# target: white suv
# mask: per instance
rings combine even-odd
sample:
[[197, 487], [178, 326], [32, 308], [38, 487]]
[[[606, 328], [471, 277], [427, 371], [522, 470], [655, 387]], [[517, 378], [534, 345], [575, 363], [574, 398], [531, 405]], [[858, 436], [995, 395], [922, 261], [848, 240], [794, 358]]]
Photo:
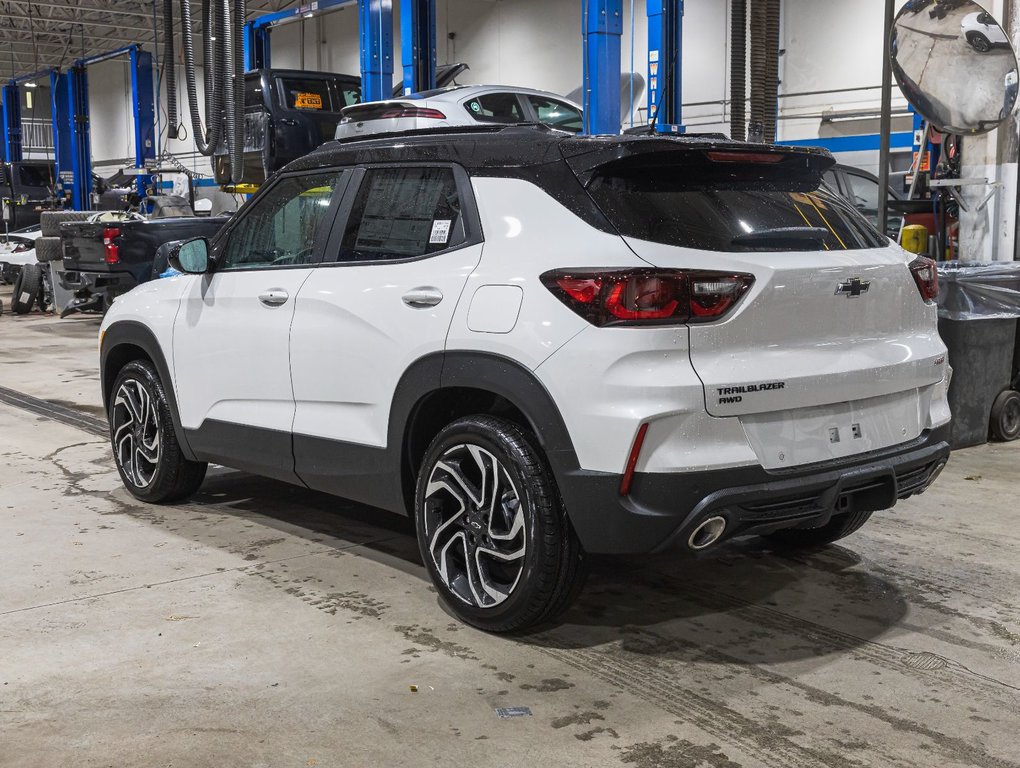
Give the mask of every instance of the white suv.
[[171, 260], [185, 275], [144, 284], [117, 301], [104, 319], [101, 342], [102, 380], [117, 464], [128, 491], [151, 503], [184, 499], [199, 488], [208, 461], [243, 469], [414, 516], [424, 563], [447, 605], [468, 624], [504, 632], [551, 619], [570, 603], [583, 581], [586, 553], [705, 552], [732, 537], [761, 533], [786, 546], [817, 546], [848, 535], [876, 511], [927, 488], [949, 455], [946, 350], [936, 332], [934, 264], [890, 244], [852, 207], [819, 185], [833, 158], [823, 151], [651, 136], [573, 137], [542, 127], [503, 127], [330, 143], [275, 175], [213, 240], [179, 243]]

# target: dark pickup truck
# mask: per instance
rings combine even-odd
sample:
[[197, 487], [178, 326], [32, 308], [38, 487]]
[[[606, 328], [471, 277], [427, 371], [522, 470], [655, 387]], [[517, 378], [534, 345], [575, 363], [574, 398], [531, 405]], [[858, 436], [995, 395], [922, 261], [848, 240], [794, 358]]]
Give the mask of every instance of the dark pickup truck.
[[199, 237], [212, 238], [228, 220], [230, 216], [208, 217], [184, 216], [94, 222], [70, 222], [59, 225], [63, 252], [63, 267], [60, 277], [61, 287], [74, 293], [74, 298], [62, 313], [91, 310], [104, 311], [116, 297], [157, 276], [162, 270], [153, 266], [160, 245], [177, 240]]

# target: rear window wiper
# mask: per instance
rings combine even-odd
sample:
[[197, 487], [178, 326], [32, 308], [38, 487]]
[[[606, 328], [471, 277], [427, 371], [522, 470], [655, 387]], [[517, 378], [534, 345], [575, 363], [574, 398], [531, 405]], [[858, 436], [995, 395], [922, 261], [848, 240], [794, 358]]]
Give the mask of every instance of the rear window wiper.
[[824, 244], [825, 235], [829, 234], [829, 230], [821, 227], [775, 227], [738, 235], [732, 239], [731, 244], [755, 247], [782, 245], [802, 249], [813, 244]]

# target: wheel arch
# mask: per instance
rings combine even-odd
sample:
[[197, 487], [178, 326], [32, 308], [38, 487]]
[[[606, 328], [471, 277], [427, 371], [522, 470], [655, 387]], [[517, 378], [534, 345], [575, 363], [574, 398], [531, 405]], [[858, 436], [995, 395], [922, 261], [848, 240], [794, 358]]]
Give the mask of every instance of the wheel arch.
[[173, 381], [168, 364], [159, 343], [151, 329], [139, 322], [133, 321], [120, 321], [109, 326], [102, 337], [100, 355], [101, 386], [104, 409], [108, 413], [112, 387], [120, 370], [128, 363], [137, 360], [145, 360], [154, 366], [159, 376], [166, 394], [176, 437], [185, 458], [192, 461], [197, 460], [182, 426]]
[[413, 514], [416, 474], [429, 444], [442, 427], [459, 417], [480, 413], [501, 416], [518, 424], [534, 435], [558, 481], [564, 474], [579, 469], [576, 453], [561, 414], [551, 396], [532, 371], [512, 359], [492, 353], [454, 351], [427, 356], [412, 364], [398, 383], [391, 412], [389, 444], [399, 448], [401, 489], [408, 511]]

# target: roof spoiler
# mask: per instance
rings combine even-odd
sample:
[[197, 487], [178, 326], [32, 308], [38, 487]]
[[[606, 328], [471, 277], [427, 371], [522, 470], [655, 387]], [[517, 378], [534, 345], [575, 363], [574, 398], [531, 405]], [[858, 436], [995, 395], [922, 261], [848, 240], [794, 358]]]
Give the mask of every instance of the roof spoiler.
[[560, 145], [565, 160], [582, 184], [587, 187], [596, 176], [633, 175], [672, 168], [709, 169], [723, 176], [739, 177], [743, 180], [764, 182], [781, 174], [784, 180], [816, 187], [823, 173], [835, 164], [835, 160], [826, 149], [743, 143], [709, 137], [698, 138], [621, 136], [618, 141], [606, 141], [605, 137], [568, 139]]

